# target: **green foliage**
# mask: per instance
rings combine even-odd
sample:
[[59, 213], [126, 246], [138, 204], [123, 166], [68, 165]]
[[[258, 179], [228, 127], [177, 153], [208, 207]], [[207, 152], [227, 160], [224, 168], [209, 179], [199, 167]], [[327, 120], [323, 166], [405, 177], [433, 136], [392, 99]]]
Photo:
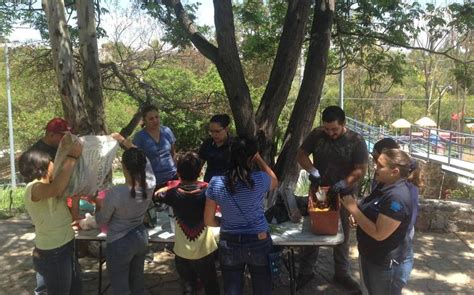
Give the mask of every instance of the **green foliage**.
[[176, 60], [171, 60], [161, 64], [159, 68], [153, 69], [147, 72], [146, 77], [147, 81], [160, 85], [162, 92], [166, 94], [165, 97], [155, 98], [161, 110], [161, 117], [163, 124], [171, 128], [177, 139], [176, 145], [179, 150], [192, 150], [198, 147], [207, 134], [207, 123], [211, 116], [216, 113], [229, 113], [227, 101], [224, 95], [225, 92], [221, 81], [216, 70], [213, 66], [209, 66], [205, 72], [201, 74], [179, 65]]
[[[43, 135], [43, 129], [47, 121], [56, 116], [62, 116], [62, 110], [55, 80], [56, 78], [51, 68], [45, 69], [41, 72], [31, 71], [31, 60], [27, 57], [28, 53], [31, 49], [27, 47], [18, 47], [9, 51], [10, 67], [11, 93], [12, 102], [13, 124], [15, 146], [17, 150], [23, 150]], [[0, 110], [1, 117], [6, 119], [0, 121], [0, 132], [3, 134], [8, 134], [7, 107], [1, 107]], [[3, 106], [7, 106], [6, 87], [5, 83], [0, 83], [0, 103]], [[8, 148], [8, 135], [0, 138], [0, 149]], [[5, 63], [0, 63], [0, 80], [5, 82]], [[3, 58], [4, 54], [3, 49], [0, 51]], [[43, 49], [36, 49], [40, 51]]]
[[[26, 1], [0, 1], [0, 36], [7, 36], [13, 31], [13, 26], [18, 24], [30, 26], [39, 31], [43, 40], [49, 41], [48, 22], [45, 14], [41, 7], [41, 1], [28, 0]], [[77, 19], [76, 12], [76, 0], [68, 0], [63, 2], [65, 2], [67, 26], [70, 35], [71, 41], [74, 45], [78, 45], [79, 29], [75, 26], [71, 25], [71, 19], [75, 23]], [[100, 25], [101, 16], [108, 13], [108, 10], [100, 5], [100, 0], [98, 1], [94, 1], [96, 12], [96, 25], [97, 23], [96, 33], [97, 37], [101, 38], [106, 36], [106, 32]]]
[[9, 217], [13, 215], [21, 213], [26, 212], [24, 201], [24, 196], [25, 188], [21, 187], [17, 187], [16, 189], [12, 189], [12, 188], [8, 186], [3, 186], [5, 187], [0, 187], [0, 219]]
[[[163, 41], [170, 44], [174, 47], [185, 49], [191, 45], [188, 34], [180, 24], [173, 11], [169, 8], [161, 3], [161, 1], [140, 1], [141, 8], [146, 10], [149, 15], [159, 20], [164, 24], [164, 34], [162, 40]], [[203, 34], [209, 33], [210, 29], [208, 26], [200, 26], [196, 24], [196, 11], [201, 3], [197, 2], [195, 3], [183, 5], [189, 16], [191, 22], [193, 22], [199, 31]]]
[[459, 185], [457, 189], [451, 191], [449, 194], [448, 198], [451, 199], [463, 199], [474, 200], [474, 187], [466, 185]]
[[127, 125], [136, 112], [137, 108], [136, 102], [130, 97], [122, 93], [111, 91], [104, 91], [105, 105], [105, 113], [107, 130], [111, 133], [114, 132], [119, 132], [123, 127]]
[[267, 1], [253, 0], [249, 0], [234, 4], [237, 32], [242, 37], [242, 41], [240, 45], [240, 49], [243, 55], [244, 60], [248, 61], [257, 59], [267, 64], [271, 64], [276, 53], [280, 35], [282, 31], [284, 18], [287, 7], [287, 1], [275, 0]]

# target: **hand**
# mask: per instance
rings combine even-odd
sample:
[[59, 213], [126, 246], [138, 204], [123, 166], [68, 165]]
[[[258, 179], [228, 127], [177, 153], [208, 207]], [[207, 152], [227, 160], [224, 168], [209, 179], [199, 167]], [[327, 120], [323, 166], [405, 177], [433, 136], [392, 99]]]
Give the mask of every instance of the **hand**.
[[119, 133], [115, 132], [111, 134], [112, 138], [113, 138], [120, 143], [121, 143], [126, 139]]
[[262, 160], [261, 156], [258, 151], [257, 153], [254, 153], [256, 154], [252, 157], [251, 162], [255, 162], [257, 165], [259, 161]]
[[340, 200], [344, 207], [352, 214], [354, 214], [358, 209], [357, 200], [350, 195], [345, 195], [347, 196], [343, 196]]
[[81, 140], [76, 140], [71, 147], [68, 153], [68, 155], [78, 158], [82, 153], [83, 147], [81, 142], [79, 141]]
[[329, 189], [328, 194], [332, 196], [337, 195], [335, 196], [340, 195], [338, 196], [344, 195], [347, 193], [349, 188], [347, 182], [344, 180], [340, 180]]
[[309, 173], [309, 179], [312, 185], [319, 187], [321, 184], [321, 177], [318, 170], [315, 168], [313, 168]]
[[79, 231], [81, 228], [79, 224], [80, 220], [74, 220], [71, 224], [72, 228], [75, 232]]
[[356, 227], [357, 225], [357, 223], [353, 215], [351, 213], [348, 217], [349, 226], [352, 227]]

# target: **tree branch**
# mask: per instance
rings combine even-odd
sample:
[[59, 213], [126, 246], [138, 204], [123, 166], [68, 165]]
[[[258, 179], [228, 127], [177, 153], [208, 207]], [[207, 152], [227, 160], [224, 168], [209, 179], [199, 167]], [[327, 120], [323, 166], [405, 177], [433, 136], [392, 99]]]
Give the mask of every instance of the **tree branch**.
[[196, 28], [194, 24], [185, 10], [180, 0], [163, 0], [163, 4], [173, 9], [182, 26], [186, 31], [190, 39], [194, 45], [205, 57], [209, 59], [215, 63], [217, 59], [218, 53], [217, 48], [204, 37]]

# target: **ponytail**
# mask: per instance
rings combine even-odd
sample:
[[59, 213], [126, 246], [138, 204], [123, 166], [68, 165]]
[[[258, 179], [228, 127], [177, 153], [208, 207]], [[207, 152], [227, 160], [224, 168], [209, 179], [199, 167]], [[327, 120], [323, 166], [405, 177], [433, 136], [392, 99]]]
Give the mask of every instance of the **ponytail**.
[[235, 189], [237, 182], [241, 182], [245, 185], [250, 188], [254, 188], [254, 182], [250, 175], [251, 171], [250, 162], [251, 158], [257, 153], [258, 147], [256, 139], [253, 137], [238, 136], [240, 137], [235, 138], [232, 144], [230, 149], [231, 153], [230, 158], [230, 166], [228, 171], [226, 175], [226, 188], [233, 194], [235, 193]]
[[418, 164], [416, 160], [412, 158], [411, 160], [409, 172], [410, 173], [407, 178], [407, 181], [420, 188], [423, 184], [422, 185], [421, 173], [421, 169]]
[[122, 157], [122, 163], [125, 168], [129, 171], [132, 182], [131, 195], [132, 198], [136, 198], [135, 183], [139, 182], [142, 193], [145, 199], [147, 198], [146, 189], [147, 191], [146, 178], [146, 170], [145, 172], [147, 160], [144, 152], [134, 147], [126, 150]]

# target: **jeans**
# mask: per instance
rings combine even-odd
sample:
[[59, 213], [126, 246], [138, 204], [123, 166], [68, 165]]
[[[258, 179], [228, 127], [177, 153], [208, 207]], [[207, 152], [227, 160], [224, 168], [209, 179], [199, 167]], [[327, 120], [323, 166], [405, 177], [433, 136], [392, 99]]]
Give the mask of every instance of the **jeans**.
[[219, 244], [219, 259], [224, 285], [224, 293], [227, 295], [240, 295], [243, 291], [243, 276], [245, 268], [247, 265], [251, 277], [253, 294], [265, 295], [272, 293], [272, 279], [268, 262], [268, 255], [272, 249], [272, 241], [268, 232], [266, 238], [262, 240], [258, 239], [257, 235], [237, 235], [221, 233]]
[[[344, 235], [344, 240], [342, 244], [337, 245], [333, 247], [333, 256], [336, 276], [345, 276], [349, 275], [350, 266], [349, 257], [349, 235], [350, 231], [348, 215], [349, 216], [348, 210], [341, 206], [340, 211], [340, 217], [343, 231]], [[319, 250], [319, 246], [304, 246], [301, 250], [299, 257], [299, 273], [306, 275], [313, 273], [313, 267], [316, 262], [318, 258]]]
[[176, 268], [183, 285], [183, 294], [197, 294], [196, 286], [198, 277], [203, 284], [206, 295], [217, 295], [220, 293], [215, 264], [215, 252], [214, 252], [202, 258], [194, 260], [182, 258], [176, 255], [175, 260]]
[[47, 290], [45, 282], [43, 277], [40, 273], [36, 272], [36, 287], [34, 291], [34, 294], [37, 295], [47, 295]]
[[408, 254], [404, 261], [401, 262], [399, 266], [395, 267], [394, 272], [395, 272], [394, 276], [400, 278], [401, 283], [400, 284], [400, 290], [405, 286], [407, 285], [414, 263], [414, 259], [413, 244], [409, 242], [408, 249]]
[[116, 295], [123, 294], [144, 294], [144, 262], [148, 247], [148, 234], [144, 225], [140, 225], [126, 234], [125, 236], [117, 240], [107, 244], [106, 251], [106, 262], [111, 284], [112, 294]]
[[414, 261], [412, 244], [410, 243], [409, 253], [406, 259], [400, 263], [394, 261], [388, 266], [382, 266], [369, 261], [366, 257], [362, 256], [360, 258], [362, 276], [366, 288], [369, 294], [377, 295], [379, 294], [396, 295], [401, 294], [402, 289], [408, 282], [409, 276], [413, 267], [413, 263]]
[[43, 250], [35, 248], [33, 254], [33, 262], [35, 270], [43, 277], [47, 290], [47, 294], [51, 295], [82, 294], [82, 284], [79, 264], [74, 252], [74, 239], [62, 246], [51, 250]]

